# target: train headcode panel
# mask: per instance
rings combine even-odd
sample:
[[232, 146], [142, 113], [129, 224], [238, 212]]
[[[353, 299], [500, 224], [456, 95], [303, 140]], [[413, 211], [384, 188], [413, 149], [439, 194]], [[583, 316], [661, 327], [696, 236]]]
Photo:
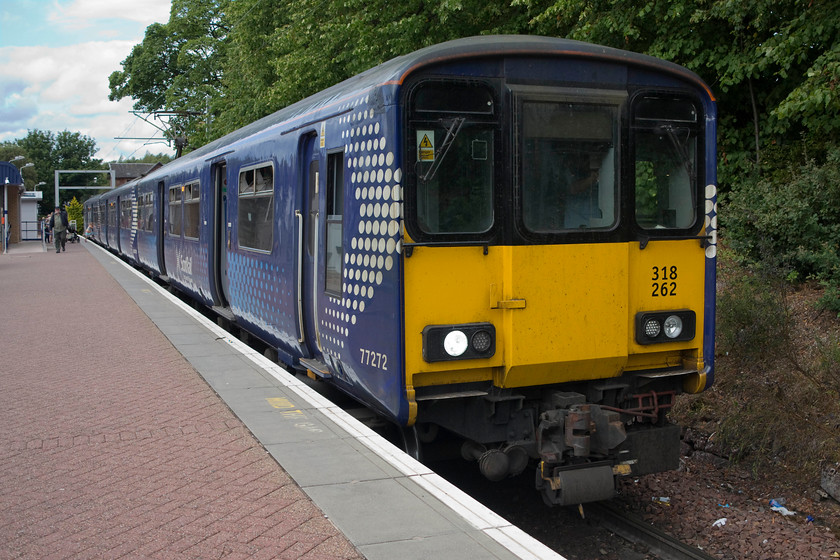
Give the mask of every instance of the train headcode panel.
[[680, 429], [667, 416], [679, 393], [704, 391], [713, 381], [717, 204], [715, 148], [717, 115], [713, 94], [699, 77], [682, 67], [647, 56], [570, 40], [526, 36], [483, 36], [447, 42], [396, 58], [210, 143], [141, 178], [85, 202], [86, 218], [98, 241], [265, 343], [288, 368], [332, 384], [401, 428], [408, 452], [421, 459], [424, 448], [458, 438], [464, 458], [475, 460], [482, 474], [495, 481], [531, 469], [539, 492], [548, 504], [573, 504], [613, 497], [616, 479], [677, 467]]

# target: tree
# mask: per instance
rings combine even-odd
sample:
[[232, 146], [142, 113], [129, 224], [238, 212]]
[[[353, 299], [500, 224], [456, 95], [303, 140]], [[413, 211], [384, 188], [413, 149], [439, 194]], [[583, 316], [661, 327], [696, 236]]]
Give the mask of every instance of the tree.
[[146, 112], [164, 111], [170, 113], [168, 136], [179, 146], [178, 137], [186, 136], [193, 146], [199, 146], [208, 141], [209, 124], [206, 120], [206, 108], [220, 95], [222, 74], [221, 70], [228, 30], [223, 15], [228, 0], [173, 0], [169, 21], [165, 24], [154, 23], [148, 27], [143, 41], [134, 47], [129, 55], [121, 64], [123, 69], [112, 73], [109, 78], [110, 100], [118, 100], [128, 96], [135, 99], [134, 109]]
[[160, 163], [165, 164], [170, 162], [173, 158], [169, 155], [161, 153], [153, 154], [147, 151], [145, 155], [141, 157], [134, 157], [126, 158], [120, 157], [119, 163]]
[[801, 154], [798, 144], [802, 135], [822, 138], [826, 149], [840, 135], [840, 96], [836, 87], [840, 78], [840, 18], [835, 17], [840, 7], [839, 1], [757, 0], [738, 2], [727, 0], [648, 0], [642, 3], [625, 0], [512, 0], [527, 7], [535, 32], [568, 37], [649, 54], [679, 63], [695, 71], [709, 83], [718, 97], [719, 114], [720, 180], [725, 187], [743, 175], [760, 170], [768, 163], [761, 155], [766, 148], [778, 144], [796, 144], [787, 155], [788, 161], [769, 162], [774, 166], [787, 167]]
[[188, 122], [175, 120], [189, 135], [191, 147], [196, 147], [391, 58], [431, 44], [463, 36], [484, 33], [519, 33], [527, 31], [528, 21], [524, 7], [467, 0], [448, 0], [440, 3], [415, 0], [395, 4], [384, 0], [329, 2], [321, 0], [302, 0], [295, 2], [265, 2], [258, 0], [174, 0], [169, 22], [148, 27], [145, 38], [122, 63], [123, 70], [111, 74], [111, 100], [129, 96], [136, 100], [135, 108], [146, 111], [207, 110], [207, 118], [194, 117]]
[[[52, 132], [35, 129], [28, 132], [27, 136], [16, 141], [34, 165], [36, 182], [43, 181], [49, 185], [54, 185], [55, 170], [70, 169], [88, 169], [93, 170], [102, 168], [102, 162], [94, 157], [97, 150], [95, 140], [78, 132], [63, 131], [56, 134]], [[54, 189], [45, 188], [43, 200], [39, 204], [39, 213], [44, 214], [49, 213], [55, 206]], [[85, 184], [89, 181], [88, 175], [80, 174], [78, 175], [62, 175], [62, 182], [66, 183], [71, 182], [78, 185]], [[86, 197], [85, 191], [77, 190], [69, 190], [62, 196], [68, 197]]]
[[222, 63], [223, 73], [221, 93], [211, 101], [213, 120], [211, 124], [211, 138], [219, 137], [273, 112], [279, 108], [278, 103], [270, 94], [272, 86], [282, 79], [274, 65], [269, 63], [270, 56], [278, 50], [275, 38], [278, 29], [290, 24], [287, 6], [279, 2], [264, 2], [260, 0], [239, 0], [228, 4], [225, 18], [230, 29], [225, 57]]
[[76, 228], [77, 233], [81, 235], [85, 231], [84, 216], [84, 207], [82, 203], [78, 201], [75, 195], [70, 202], [66, 206], [68, 218], [71, 222], [75, 220]]

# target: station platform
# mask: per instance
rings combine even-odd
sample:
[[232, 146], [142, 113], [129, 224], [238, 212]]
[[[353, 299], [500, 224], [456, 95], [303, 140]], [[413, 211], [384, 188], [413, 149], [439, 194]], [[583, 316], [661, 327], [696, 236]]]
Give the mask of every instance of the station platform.
[[99, 246], [83, 241], [58, 254], [38, 241], [11, 245], [8, 254], [0, 254], [0, 441], [0, 558], [152, 558], [402, 559], [563, 559], [557, 554], [489, 510], [387, 442], [296, 377], [259, 354]]

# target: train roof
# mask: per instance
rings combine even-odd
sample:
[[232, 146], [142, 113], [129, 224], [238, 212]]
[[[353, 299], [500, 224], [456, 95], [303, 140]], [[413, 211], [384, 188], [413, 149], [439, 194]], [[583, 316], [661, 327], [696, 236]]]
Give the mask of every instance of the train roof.
[[[412, 73], [424, 67], [457, 59], [496, 56], [520, 56], [557, 55], [574, 58], [611, 61], [646, 68], [675, 76], [707, 92], [710, 98], [714, 99], [708, 86], [694, 73], [679, 65], [650, 56], [573, 40], [539, 36], [513, 35], [488, 35], [458, 39], [438, 44], [392, 59], [230, 133], [175, 160], [173, 164], [214, 157], [214, 152], [227, 151], [232, 144], [278, 125], [335, 104], [372, 87], [387, 84], [399, 85]], [[149, 175], [158, 175], [159, 171]]]

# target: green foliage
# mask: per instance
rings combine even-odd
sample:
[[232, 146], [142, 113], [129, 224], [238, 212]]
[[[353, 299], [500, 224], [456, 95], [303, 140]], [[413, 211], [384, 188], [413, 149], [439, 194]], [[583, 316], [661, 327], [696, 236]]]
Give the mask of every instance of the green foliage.
[[[49, 185], [54, 185], [55, 170], [78, 169], [101, 169], [102, 162], [94, 157], [96, 152], [96, 144], [94, 139], [76, 132], [64, 131], [57, 133], [35, 129], [28, 132], [27, 136], [16, 141], [17, 145], [34, 165], [34, 183], [43, 181]], [[55, 208], [54, 189], [45, 188], [43, 200], [39, 204], [39, 214], [46, 215]], [[62, 184], [73, 184], [80, 185], [89, 180], [85, 175], [61, 175]], [[85, 191], [77, 190], [61, 191], [65, 197], [84, 196]]]
[[[718, 296], [716, 322], [716, 339], [719, 353], [732, 355], [732, 359], [741, 364], [761, 364], [777, 356], [779, 346], [787, 339], [787, 327], [789, 319], [784, 302], [784, 281], [768, 272], [760, 273], [741, 271], [742, 273], [726, 275], [725, 286]], [[726, 262], [724, 266], [734, 268], [738, 264]], [[722, 253], [721, 258], [727, 258]]]
[[812, 160], [773, 179], [746, 178], [727, 195], [724, 205], [725, 226], [730, 247], [756, 268], [773, 268], [781, 270], [790, 278], [815, 278], [827, 287], [822, 303], [827, 309], [840, 310], [840, 256], [837, 251], [840, 247], [840, 148], [831, 148], [823, 165]]
[[68, 219], [71, 221], [75, 220], [77, 233], [82, 234], [84, 231], [84, 205], [78, 201], [76, 197], [73, 197], [71, 201], [66, 206], [66, 210], [68, 215]]
[[171, 137], [186, 136], [193, 147], [200, 146], [211, 139], [207, 110], [211, 100], [219, 97], [222, 87], [222, 68], [228, 31], [223, 14], [228, 0], [173, 0], [169, 21], [165, 24], [154, 23], [147, 28], [143, 42], [135, 46], [122, 64], [122, 70], [113, 72], [109, 78], [110, 100], [118, 100], [124, 97], [135, 98], [135, 109], [148, 112], [165, 111], [175, 113], [169, 120]]
[[388, 2], [383, 0], [327, 2], [319, 0], [302, 0], [295, 2], [265, 2], [258, 0], [174, 0], [169, 22], [148, 27], [145, 38], [122, 63], [122, 69], [110, 75], [111, 100], [132, 96], [137, 110], [191, 111], [204, 114], [172, 119], [175, 130], [185, 132], [193, 149], [222, 135], [391, 58], [439, 42], [463, 36], [491, 33], [526, 33], [530, 30], [525, 7], [468, 0]]
[[134, 157], [126, 158], [120, 157], [119, 163], [159, 163], [165, 164], [169, 162], [174, 158], [170, 155], [161, 153], [153, 154], [147, 151], [145, 155], [141, 157]]

